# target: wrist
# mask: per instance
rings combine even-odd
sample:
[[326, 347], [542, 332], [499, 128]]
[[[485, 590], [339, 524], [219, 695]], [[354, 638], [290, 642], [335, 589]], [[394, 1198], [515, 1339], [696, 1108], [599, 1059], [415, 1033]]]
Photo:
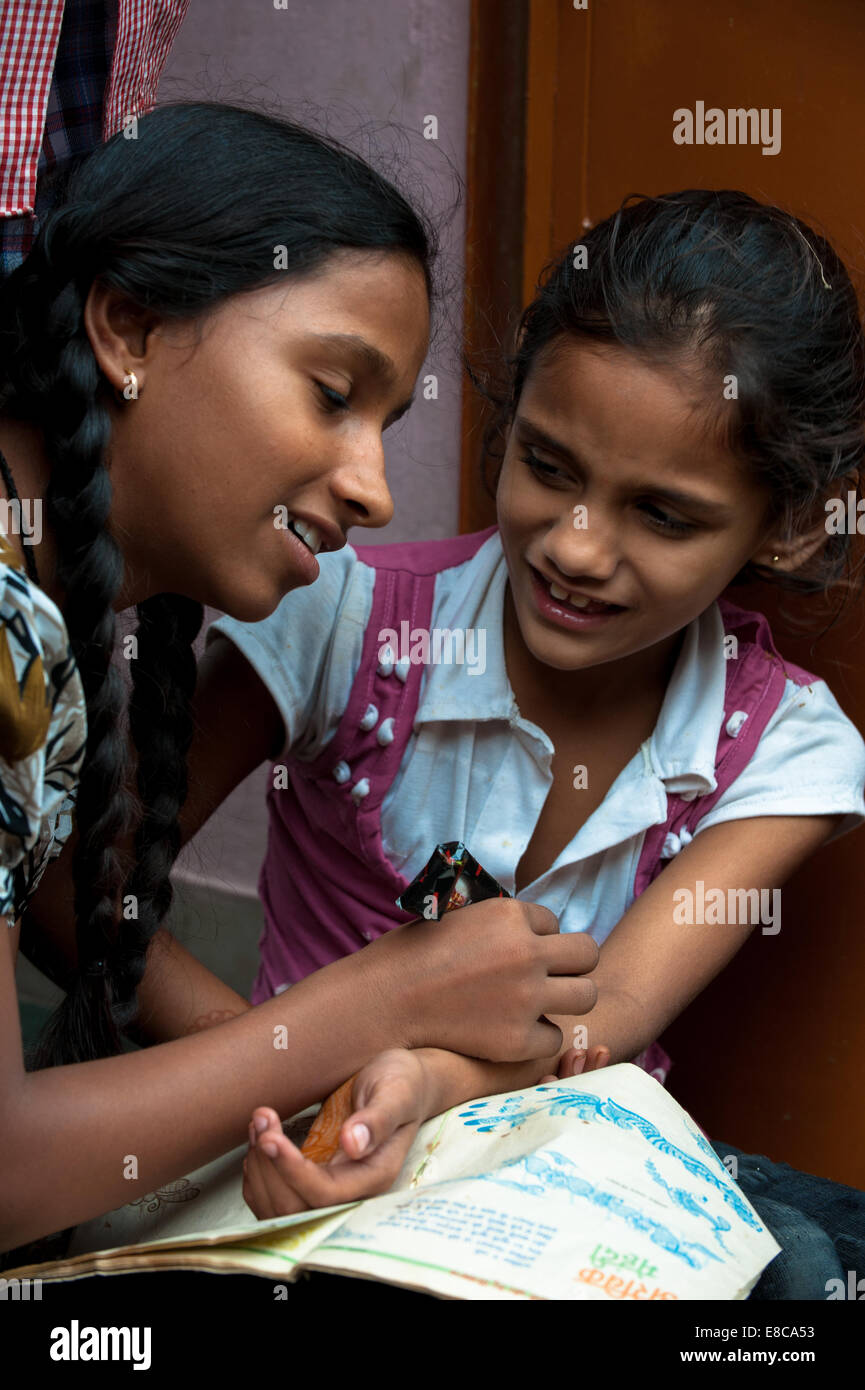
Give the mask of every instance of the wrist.
[[484, 1096], [522, 1089], [534, 1085], [551, 1069], [549, 1060], [535, 1060], [518, 1063], [493, 1063], [437, 1048], [420, 1048], [415, 1052], [422, 1060], [427, 1080], [428, 1103], [432, 1108], [427, 1111], [428, 1116], [438, 1114], [455, 1106]]
[[393, 959], [395, 951], [399, 958], [399, 927], [373, 941], [352, 956], [343, 958], [343, 963], [350, 963], [360, 974], [360, 981], [355, 973], [350, 985], [354, 991], [360, 982], [366, 1003], [365, 1008], [379, 1040], [375, 1052], [396, 1048], [414, 1049], [423, 1045], [424, 1041], [417, 1026], [419, 1012], [411, 990], [412, 970], [399, 970], [399, 961]]
[[458, 1087], [459, 1063], [467, 1060], [451, 1052], [446, 1052], [444, 1048], [432, 1047], [413, 1048], [413, 1054], [423, 1067], [426, 1100], [424, 1104], [428, 1119], [432, 1115], [439, 1115], [459, 1103]]
[[470, 1082], [469, 1072], [460, 1065], [470, 1060], [459, 1055], [434, 1047], [422, 1047], [414, 1050], [413, 1055], [422, 1063], [426, 1088], [425, 1101], [427, 1118], [439, 1114], [467, 1098], [466, 1087]]

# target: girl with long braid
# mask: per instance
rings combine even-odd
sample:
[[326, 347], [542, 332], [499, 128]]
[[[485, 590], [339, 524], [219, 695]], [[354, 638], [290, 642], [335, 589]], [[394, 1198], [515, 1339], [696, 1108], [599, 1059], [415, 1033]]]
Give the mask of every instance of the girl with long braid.
[[[453, 1102], [539, 1080], [563, 1039], [544, 1014], [582, 1014], [593, 1005], [597, 948], [586, 936], [559, 937], [552, 912], [524, 903], [483, 903], [459, 913], [457, 922], [409, 924], [252, 1010], [167, 938], [159, 928], [171, 901], [169, 871], [179, 846], [230, 788], [238, 765], [272, 754], [264, 686], [252, 686], [230, 742], [207, 773], [212, 707], [190, 705], [196, 678], [192, 646], [207, 603], [244, 622], [265, 618], [288, 591], [317, 579], [316, 550], [341, 548], [348, 527], [385, 525], [393, 510], [384, 477], [381, 433], [406, 409], [427, 347], [433, 235], [392, 185], [339, 145], [283, 121], [241, 109], [202, 103], [162, 107], [140, 120], [136, 140], [117, 136], [83, 162], [24, 263], [0, 287], [0, 451], [10, 517], [18, 499], [45, 501], [45, 535], [32, 547], [10, 530], [0, 550], [0, 909], [10, 930], [0, 937], [0, 1249], [6, 1251], [115, 1207], [193, 1169], [244, 1140], [252, 1107], [266, 1101], [288, 1114], [323, 1096], [365, 1063], [369, 1099], [398, 1047], [424, 1057], [426, 1091], [388, 1109], [392, 1133]], [[26, 953], [67, 986], [67, 995], [25, 1070], [12, 974], [23, 919]], [[49, 860], [74, 839], [74, 938], [68, 939], [69, 904], [27, 911]], [[356, 1142], [358, 1185], [390, 1184], [398, 1167], [390, 1131]], [[116, 613], [135, 605], [139, 622], [127, 732], [122, 675], [114, 659]], [[124, 1036], [169, 1044], [121, 1054]], [[186, 753], [203, 772], [187, 798]]]

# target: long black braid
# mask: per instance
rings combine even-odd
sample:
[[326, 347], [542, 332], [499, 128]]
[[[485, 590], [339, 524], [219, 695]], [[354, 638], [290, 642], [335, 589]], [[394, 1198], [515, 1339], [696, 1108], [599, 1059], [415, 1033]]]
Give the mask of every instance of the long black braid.
[[[149, 943], [171, 904], [170, 871], [181, 843], [177, 817], [185, 799], [195, 665], [192, 644], [203, 620], [201, 603], [179, 594], [159, 594], [140, 604], [128, 729], [136, 752], [139, 807], [128, 789], [131, 773], [124, 719], [124, 683], [112, 656], [116, 640], [114, 606], [123, 578], [123, 556], [109, 529], [111, 506], [111, 406], [120, 402], [97, 363], [82, 319], [88, 293], [96, 279], [169, 320], [193, 320], [232, 296], [312, 271], [336, 250], [348, 247], [398, 251], [416, 260], [430, 285], [436, 234], [387, 180], [334, 141], [261, 112], [212, 103], [186, 103], [160, 107], [140, 120], [136, 140], [117, 135], [82, 162], [23, 265], [0, 285], [0, 413], [39, 425], [51, 471], [45, 514], [56, 544], [64, 615], [87, 702], [88, 740], [75, 806], [79, 840], [74, 866], [78, 975], [39, 1043], [34, 1065], [47, 1066], [112, 1055], [132, 1022]], [[134, 859], [130, 874], [116, 845], [135, 824]]]
[[196, 663], [192, 645], [202, 625], [203, 609], [196, 601], [177, 595], [161, 593], [138, 605], [137, 655], [132, 665], [133, 691], [129, 709], [130, 730], [138, 755], [137, 786], [144, 813], [135, 838], [135, 865], [124, 902], [124, 951], [116, 966], [115, 981], [125, 1004], [118, 1021], [123, 1028], [133, 1021], [135, 992], [144, 972], [147, 945], [171, 906], [173, 890], [169, 875], [181, 844], [178, 817], [187, 795], [187, 755], [193, 731], [190, 705], [196, 678]]
[[[77, 792], [77, 816], [80, 833], [74, 864], [75, 895], [80, 975], [48, 1027], [42, 1046], [50, 1057], [62, 1036], [64, 1061], [116, 1052], [120, 1040], [113, 1020], [111, 975], [98, 965], [114, 942], [116, 905], [125, 874], [115, 844], [129, 825], [130, 804], [125, 787], [126, 744], [119, 719], [123, 706], [123, 681], [111, 661], [115, 637], [114, 600], [122, 582], [123, 558], [107, 527], [112, 488], [104, 460], [111, 427], [100, 374], [83, 325], [82, 293], [73, 278], [65, 279], [53, 255], [54, 239], [46, 236], [37, 246], [20, 272], [17, 324], [20, 345], [25, 338], [39, 345], [29, 362], [20, 351], [12, 365], [16, 407], [22, 414], [39, 401], [51, 402], [40, 417], [52, 471], [46, 498], [46, 519], [57, 541], [57, 578], [65, 593], [64, 613], [72, 652], [79, 668], [88, 711], [87, 747]], [[2, 301], [10, 299], [14, 284], [3, 288]]]

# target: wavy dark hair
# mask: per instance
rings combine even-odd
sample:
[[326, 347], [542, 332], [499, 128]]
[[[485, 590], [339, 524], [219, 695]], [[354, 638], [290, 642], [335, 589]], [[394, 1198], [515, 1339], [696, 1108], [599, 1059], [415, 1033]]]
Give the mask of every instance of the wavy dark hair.
[[[788, 540], [814, 524], [814, 507], [848, 475], [855, 475], [860, 496], [865, 428], [865, 346], [857, 296], [844, 264], [829, 242], [791, 214], [739, 191], [694, 189], [654, 197], [628, 196], [615, 213], [585, 233], [542, 272], [535, 297], [522, 314], [506, 385], [497, 390], [473, 370], [474, 380], [496, 409], [484, 436], [486, 482], [492, 492], [501, 462], [503, 433], [516, 411], [523, 386], [539, 354], [562, 335], [629, 348], [654, 364], [695, 362], [708, 399], [721, 402], [723, 376], [736, 376], [738, 397], [732, 410], [724, 412], [724, 441], [771, 493], [768, 521], [779, 524]], [[824, 592], [840, 581], [853, 588], [850, 535], [829, 535], [810, 563], [794, 573], [776, 572], [747, 564], [732, 581], [735, 585], [758, 578], [799, 592]], [[575, 268], [575, 245], [585, 246], [585, 268]]]
[[[45, 515], [56, 544], [66, 623], [87, 703], [88, 738], [75, 809], [79, 839], [74, 864], [78, 972], [61, 1006], [48, 1022], [31, 1063], [37, 1068], [116, 1054], [137, 1012], [136, 990], [143, 974], [149, 943], [172, 902], [169, 873], [181, 843], [177, 818], [187, 793], [186, 758], [192, 735], [190, 704], [196, 669], [192, 644], [202, 623], [202, 605], [178, 594], [157, 594], [138, 605], [138, 647], [127, 719], [137, 758], [138, 803], [126, 787], [131, 778], [123, 680], [112, 657], [116, 636], [113, 604], [122, 582], [123, 556], [108, 528], [112, 491], [108, 467], [114, 390], [97, 365], [82, 319], [88, 292], [96, 279], [171, 321], [197, 320], [230, 297], [315, 270], [341, 248], [400, 253], [419, 263], [431, 293], [436, 230], [387, 179], [336, 141], [278, 117], [237, 106], [198, 102], [165, 105], [139, 119], [136, 139], [117, 134], [80, 163], [24, 262], [0, 286], [0, 413], [37, 424], [51, 468]], [[132, 873], [117, 844], [135, 826]]]

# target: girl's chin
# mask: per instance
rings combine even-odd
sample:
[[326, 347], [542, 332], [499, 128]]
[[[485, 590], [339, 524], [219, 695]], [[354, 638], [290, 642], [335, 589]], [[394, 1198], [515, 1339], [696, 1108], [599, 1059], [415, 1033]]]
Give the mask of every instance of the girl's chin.
[[543, 666], [562, 671], [579, 670], [587, 664], [583, 643], [577, 641], [567, 632], [540, 624], [536, 618], [517, 613], [517, 627], [522, 645], [533, 661]]
[[562, 621], [540, 616], [530, 598], [527, 606], [517, 610], [517, 623], [523, 643], [538, 660], [561, 669], [578, 668], [585, 664], [584, 655], [588, 643], [594, 648], [599, 641], [604, 641], [609, 630], [616, 627], [616, 618], [623, 616], [623, 611], [611, 614], [609, 618], [581, 619], [578, 615], [575, 621], [569, 621], [570, 614]]
[[270, 616], [278, 606], [283, 596], [293, 588], [303, 586], [297, 582], [286, 586], [272, 585], [265, 590], [259, 585], [256, 589], [243, 592], [221, 593], [216, 601], [207, 600], [209, 605], [239, 622], [254, 623], [262, 621]]
[[262, 568], [258, 573], [248, 576], [249, 582], [245, 588], [222, 589], [218, 598], [207, 600], [208, 604], [239, 621], [251, 623], [261, 621], [272, 614], [287, 593], [306, 588], [318, 577], [319, 569], [314, 557], [310, 556], [314, 570], [314, 578], [311, 566], [299, 571], [297, 564], [287, 565], [270, 564], [266, 571], [262, 555]]

